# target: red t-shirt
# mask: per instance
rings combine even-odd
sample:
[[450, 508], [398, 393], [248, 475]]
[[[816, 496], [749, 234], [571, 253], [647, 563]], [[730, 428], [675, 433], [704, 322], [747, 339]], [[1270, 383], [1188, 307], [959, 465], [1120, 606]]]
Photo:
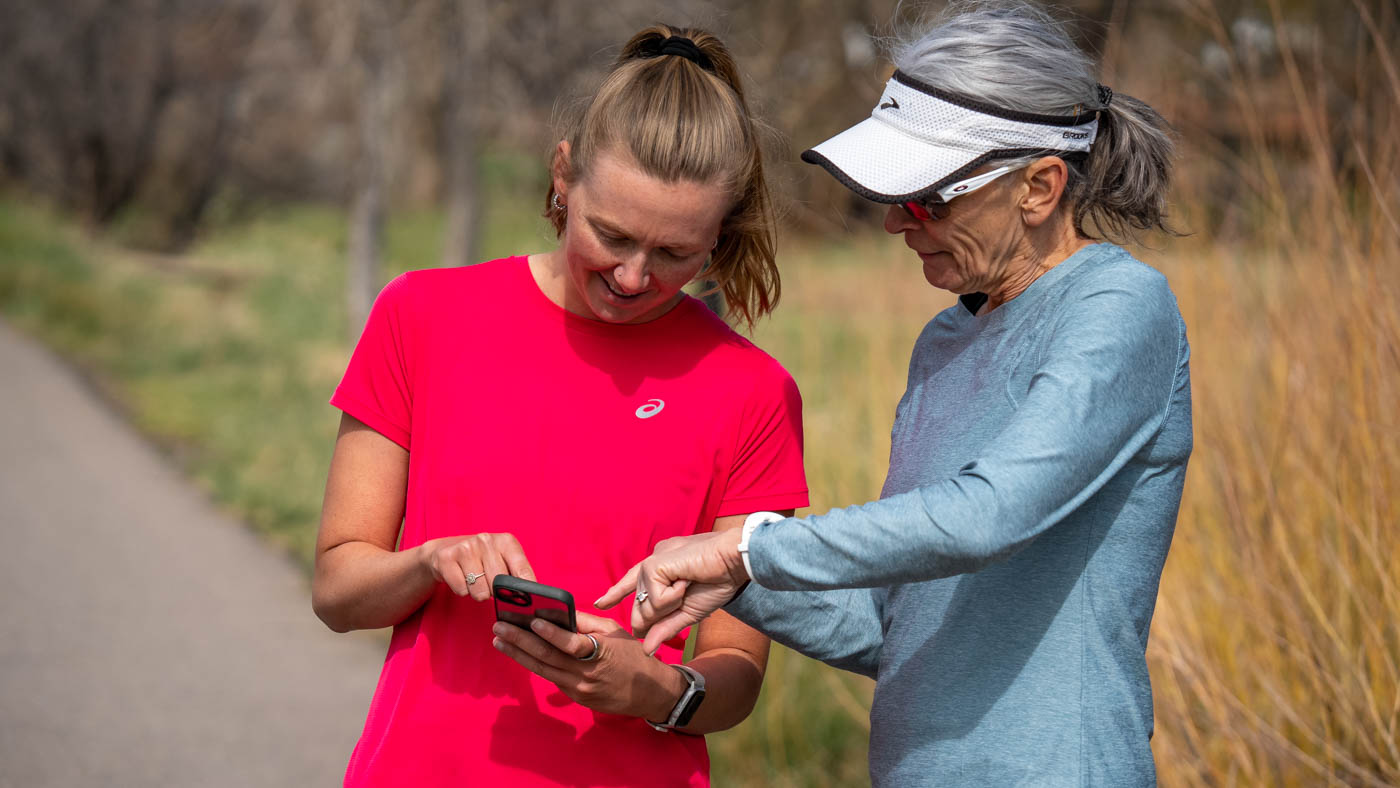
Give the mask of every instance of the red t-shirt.
[[[710, 530], [717, 516], [806, 506], [799, 393], [783, 367], [689, 297], [665, 315], [642, 325], [613, 325], [578, 317], [555, 305], [537, 288], [524, 256], [469, 267], [416, 271], [399, 276], [382, 290], [332, 403], [411, 452], [401, 550], [441, 536], [504, 531], [516, 535], [541, 582], [571, 590], [581, 611], [599, 613], [589, 604], [662, 539]], [[346, 785], [635, 786], [708, 785], [708, 758], [702, 737], [657, 732], [637, 718], [595, 713], [491, 647], [494, 606], [457, 597], [443, 584], [420, 610], [396, 626], [363, 733], [347, 768]], [[667, 662], [680, 661], [684, 644], [679, 637], [657, 652]], [[627, 626], [630, 605], [604, 613]]]

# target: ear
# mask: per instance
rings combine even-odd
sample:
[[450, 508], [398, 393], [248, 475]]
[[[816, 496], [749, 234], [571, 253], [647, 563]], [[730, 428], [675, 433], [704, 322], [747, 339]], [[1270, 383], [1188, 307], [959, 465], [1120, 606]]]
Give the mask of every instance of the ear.
[[570, 143], [566, 140], [561, 140], [557, 145], [553, 155], [550, 167], [554, 190], [563, 200], [567, 198], [568, 183], [572, 180], [571, 153]]
[[1059, 206], [1068, 179], [1068, 170], [1063, 160], [1055, 156], [1046, 156], [1030, 164], [1023, 173], [1023, 184], [1027, 187], [1019, 203], [1023, 219], [1029, 227], [1039, 227], [1052, 217]]

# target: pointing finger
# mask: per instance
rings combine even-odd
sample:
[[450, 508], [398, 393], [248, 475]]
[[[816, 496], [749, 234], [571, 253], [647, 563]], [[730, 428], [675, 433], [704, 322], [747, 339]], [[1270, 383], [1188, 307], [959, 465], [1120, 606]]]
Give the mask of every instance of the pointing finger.
[[607, 609], [613, 607], [636, 590], [637, 586], [637, 580], [641, 566], [640, 562], [635, 565], [602, 596], [594, 604], [597, 609]]

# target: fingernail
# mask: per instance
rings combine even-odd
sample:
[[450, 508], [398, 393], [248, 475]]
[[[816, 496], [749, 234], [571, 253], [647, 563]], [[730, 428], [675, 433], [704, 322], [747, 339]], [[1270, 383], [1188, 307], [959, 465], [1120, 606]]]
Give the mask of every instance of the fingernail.
[[603, 599], [602, 597], [601, 597], [594, 601], [593, 606], [597, 608], [601, 608]]
[[531, 622], [531, 629], [538, 633], [542, 633], [545, 631], [544, 622], [539, 619], [533, 619]]
[[502, 641], [498, 638], [494, 638], [492, 642], [493, 647], [500, 651], [504, 651], [504, 645]]
[[500, 636], [506, 634], [505, 625], [500, 623], [493, 624], [492, 630], [494, 634]]

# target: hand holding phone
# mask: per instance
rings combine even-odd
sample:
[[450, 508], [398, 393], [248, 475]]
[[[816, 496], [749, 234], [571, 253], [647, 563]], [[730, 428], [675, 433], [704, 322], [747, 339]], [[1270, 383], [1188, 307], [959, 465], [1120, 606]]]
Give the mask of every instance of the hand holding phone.
[[504, 574], [497, 574], [493, 582], [493, 595], [497, 620], [528, 630], [532, 618], [541, 618], [571, 632], [577, 632], [576, 615], [574, 601], [571, 593], [563, 589]]

